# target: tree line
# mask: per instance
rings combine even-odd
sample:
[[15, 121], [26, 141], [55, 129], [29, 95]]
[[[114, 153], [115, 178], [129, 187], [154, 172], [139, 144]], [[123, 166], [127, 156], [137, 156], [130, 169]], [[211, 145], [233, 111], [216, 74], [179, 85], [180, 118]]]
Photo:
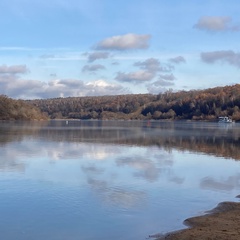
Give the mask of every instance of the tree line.
[[0, 95], [0, 120], [38, 120], [47, 119], [47, 116], [42, 113], [40, 109], [22, 100], [15, 100], [8, 97], [4, 95]]
[[99, 119], [103, 120], [110, 119], [118, 119], [129, 120], [137, 119], [141, 120], [152, 119], [180, 119], [203, 120], [213, 120], [220, 116], [228, 116], [236, 121], [240, 121], [240, 84], [222, 87], [211, 88], [203, 90], [182, 91], [174, 92], [170, 90], [166, 92], [157, 95], [147, 94], [135, 94], [112, 96], [78, 97], [59, 98], [30, 100], [26, 101], [29, 104], [40, 109], [45, 115], [52, 119]]

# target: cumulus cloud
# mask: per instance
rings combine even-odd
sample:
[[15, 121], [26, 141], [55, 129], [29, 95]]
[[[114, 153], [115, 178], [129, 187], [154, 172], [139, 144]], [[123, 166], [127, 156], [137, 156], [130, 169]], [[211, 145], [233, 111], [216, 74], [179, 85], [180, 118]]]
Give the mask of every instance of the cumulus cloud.
[[48, 96], [52, 97], [52, 94], [63, 97], [72, 96], [93, 96], [119, 94], [127, 93], [128, 91], [120, 85], [107, 83], [106, 81], [102, 80], [98, 80], [90, 82], [85, 83], [85, 82], [78, 80], [57, 80], [53, 83], [55, 84], [49, 88], [48, 91], [49, 92]]
[[232, 65], [237, 67], [240, 68], [240, 53], [237, 53], [233, 51], [229, 50], [226, 51], [222, 50], [224, 51], [219, 51], [205, 52], [201, 53], [201, 57], [202, 61], [207, 62], [205, 63], [210, 63], [210, 64], [214, 63], [218, 61], [223, 62], [225, 62]]
[[185, 63], [186, 62], [185, 58], [181, 56], [178, 56], [174, 58], [170, 58], [169, 61], [175, 64]]
[[[122, 82], [127, 82], [140, 83], [150, 81], [154, 79], [157, 75], [160, 72], [164, 73], [171, 72], [174, 68], [171, 64], [165, 63], [160, 63], [159, 59], [154, 58], [150, 58], [143, 61], [139, 61], [133, 64], [133, 66], [141, 68], [139, 70], [127, 73], [122, 72], [118, 72], [116, 78], [115, 76], [115, 80]], [[174, 76], [172, 75], [161, 75], [166, 77], [164, 78], [170, 78]]]
[[149, 85], [148, 84], [147, 89], [150, 94], [157, 94], [162, 93], [168, 90], [167, 89], [167, 88], [159, 86], [160, 87], [156, 87], [153, 85]]
[[149, 93], [153, 94], [157, 94], [167, 91], [168, 89], [167, 87], [173, 86], [175, 85], [174, 82], [170, 81], [166, 81], [162, 79], [158, 79], [160, 80], [154, 81], [154, 82], [149, 84], [146, 86]]
[[105, 69], [106, 68], [102, 65], [100, 64], [96, 64], [94, 65], [86, 65], [82, 68], [82, 72], [93, 72], [94, 73], [99, 70]]
[[55, 79], [48, 82], [39, 81], [35, 80], [27, 80], [18, 78], [14, 75], [8, 76], [0, 76], [0, 87], [2, 94], [8, 95], [9, 97], [26, 99], [41, 98], [67, 97], [72, 96], [92, 96], [120, 94], [126, 94], [131, 92], [127, 89], [118, 84], [112, 84], [107, 82], [103, 80], [98, 80], [90, 82], [85, 82], [80, 80], [74, 79]]
[[120, 50], [139, 49], [145, 49], [149, 47], [149, 41], [151, 37], [150, 35], [141, 35], [130, 33], [129, 34], [123, 35], [114, 36], [103, 40], [98, 43], [95, 48], [98, 50]]
[[87, 86], [100, 87], [107, 87], [112, 85], [110, 83], [109, 85], [106, 81], [102, 80], [97, 80], [95, 81], [94, 81], [86, 83]]
[[159, 75], [159, 79], [165, 80], [168, 81], [172, 81], [176, 79], [174, 75], [172, 74], [166, 74], [164, 75]]
[[156, 72], [160, 70], [160, 63], [158, 59], [152, 58], [148, 58], [150, 59], [145, 59], [147, 60], [140, 62], [142, 61], [137, 62], [133, 65], [138, 66], [142, 69], [144, 69], [152, 72]]
[[28, 72], [28, 70], [26, 66], [27, 65], [13, 65], [11, 66], [4, 65], [0, 66], [0, 74], [24, 74]]
[[172, 73], [170, 74], [160, 74], [158, 80], [151, 83], [147, 85], [147, 90], [148, 88], [149, 93], [155, 94], [159, 94], [161, 92], [165, 92], [167, 89], [167, 87], [170, 87], [175, 85], [174, 80], [176, 80], [176, 78]]
[[40, 81], [32, 80], [19, 79], [19, 78], [15, 76], [1, 77], [0, 75], [0, 86], [2, 93], [3, 93], [10, 97], [15, 98], [32, 98], [37, 97], [41, 95], [40, 93], [47, 94], [43, 92], [46, 90], [46, 83]]
[[168, 72], [172, 71], [174, 67], [172, 65], [168, 64], [161, 64], [159, 60], [155, 58], [150, 58], [143, 61], [142, 62], [140, 61], [135, 63], [134, 66], [137, 66], [144, 70], [146, 70], [152, 73], [161, 72]]
[[3, 65], [1, 66], [0, 67], [0, 85], [1, 93], [2, 93], [9, 96], [15, 97], [19, 97], [19, 93], [20, 93], [26, 89], [24, 88], [38, 89], [42, 87], [42, 83], [38, 81], [24, 80], [19, 81], [21, 80], [19, 75], [24, 74], [28, 72], [26, 65], [15, 65], [9, 66]]
[[151, 84], [151, 86], [156, 88], [170, 86], [174, 86], [175, 85], [174, 82], [170, 81], [167, 81], [163, 79], [160, 79], [156, 81]]
[[[104, 80], [100, 79], [93, 81], [87, 82], [77, 79], [53, 79], [47, 82], [43, 81], [28, 79], [22, 79], [21, 75], [28, 72], [26, 65], [14, 65], [10, 66], [2, 65], [0, 68], [0, 85], [1, 93], [13, 98], [31, 99], [36, 98], [51, 98], [58, 97], [81, 96], [93, 96], [123, 94], [127, 94], [131, 93], [129, 90], [118, 84], [109, 83]], [[94, 65], [90, 66], [86, 65], [83, 70], [86, 71], [92, 71], [92, 72], [105, 68], [101, 65]]]
[[225, 16], [202, 16], [194, 26], [194, 28], [211, 32], [230, 31], [239, 31], [240, 29], [240, 25], [231, 25], [232, 20], [231, 17]]
[[110, 54], [107, 52], [94, 52], [86, 55], [88, 55], [88, 61], [90, 62], [94, 62], [95, 60], [102, 59], [106, 59], [110, 57]]
[[122, 82], [130, 82], [139, 83], [148, 81], [152, 80], [155, 76], [156, 75], [152, 73], [147, 71], [141, 70], [137, 71], [128, 73], [118, 72], [116, 78], [115, 76], [115, 80]]

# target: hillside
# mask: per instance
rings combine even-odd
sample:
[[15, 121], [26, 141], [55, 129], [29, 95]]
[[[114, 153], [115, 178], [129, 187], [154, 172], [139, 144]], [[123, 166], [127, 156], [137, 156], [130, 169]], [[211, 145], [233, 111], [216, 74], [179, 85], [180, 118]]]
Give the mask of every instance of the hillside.
[[47, 117], [36, 107], [30, 104], [29, 104], [22, 100], [15, 100], [3, 95], [0, 95], [0, 120], [36, 120], [47, 119]]
[[236, 121], [240, 121], [240, 84], [235, 84], [237, 85], [212, 88], [204, 90], [199, 90], [172, 92], [170, 91], [158, 95], [144, 94], [135, 94], [114, 96], [80, 97], [57, 98], [51, 99], [30, 100], [27, 102], [37, 107], [43, 112], [53, 119], [71, 118], [72, 119], [144, 119], [180, 119], [203, 120], [210, 120], [215, 119], [219, 116], [230, 116]]

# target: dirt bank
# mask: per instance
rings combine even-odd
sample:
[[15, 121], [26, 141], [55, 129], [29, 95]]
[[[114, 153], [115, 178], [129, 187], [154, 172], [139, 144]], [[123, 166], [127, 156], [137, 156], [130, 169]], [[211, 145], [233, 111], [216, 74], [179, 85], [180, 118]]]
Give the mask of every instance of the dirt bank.
[[183, 222], [190, 228], [181, 230], [176, 232], [170, 233], [155, 239], [160, 240], [240, 240], [240, 203], [230, 202], [224, 202], [219, 204], [216, 208], [210, 211], [205, 215], [197, 217], [189, 218]]

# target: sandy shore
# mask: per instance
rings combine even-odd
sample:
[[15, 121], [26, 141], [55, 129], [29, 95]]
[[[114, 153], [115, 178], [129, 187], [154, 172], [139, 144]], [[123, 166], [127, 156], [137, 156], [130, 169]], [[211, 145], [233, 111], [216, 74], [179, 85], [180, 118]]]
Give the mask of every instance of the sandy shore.
[[240, 203], [230, 202], [224, 202], [219, 204], [216, 208], [210, 211], [205, 215], [197, 217], [190, 218], [184, 221], [184, 222], [189, 228], [154, 238], [160, 240], [240, 240]]

